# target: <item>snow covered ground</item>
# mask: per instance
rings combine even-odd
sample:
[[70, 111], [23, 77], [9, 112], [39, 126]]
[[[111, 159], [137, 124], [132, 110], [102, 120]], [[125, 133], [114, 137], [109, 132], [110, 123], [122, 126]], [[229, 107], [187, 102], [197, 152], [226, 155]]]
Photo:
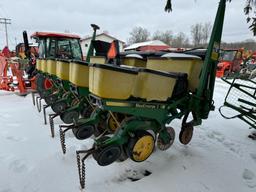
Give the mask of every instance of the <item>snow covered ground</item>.
[[[256, 142], [247, 137], [251, 132], [246, 124], [237, 119], [233, 120], [226, 120], [221, 117], [217, 109], [222, 104], [228, 85], [217, 79], [214, 98], [215, 98], [216, 111], [212, 112], [209, 119], [203, 122], [201, 126], [195, 128], [193, 140], [187, 147], [180, 144], [177, 137], [172, 148], [165, 152], [157, 151], [145, 162], [141, 163], [136, 163], [129, 160], [123, 163], [115, 163], [106, 167], [99, 167], [95, 161], [91, 158], [87, 161], [86, 170], [86, 187], [85, 191], [96, 192], [110, 191], [117, 192], [145, 192], [157, 191], [162, 192], [170, 191], [181, 192], [256, 192]], [[80, 192], [78, 173], [76, 165], [75, 150], [83, 148], [89, 148], [92, 142], [91, 140], [85, 141], [78, 141], [74, 139], [71, 133], [67, 135], [67, 155], [62, 155], [57, 128], [55, 139], [50, 138], [49, 125], [43, 125], [43, 114], [37, 112], [37, 110], [32, 104], [31, 96], [20, 97], [12, 93], [0, 91], [0, 192]], [[180, 129], [180, 121], [176, 121], [171, 124], [177, 131], [177, 136]], [[150, 176], [144, 176], [145, 171], [151, 172]], [[141, 179], [133, 182], [128, 178]]]

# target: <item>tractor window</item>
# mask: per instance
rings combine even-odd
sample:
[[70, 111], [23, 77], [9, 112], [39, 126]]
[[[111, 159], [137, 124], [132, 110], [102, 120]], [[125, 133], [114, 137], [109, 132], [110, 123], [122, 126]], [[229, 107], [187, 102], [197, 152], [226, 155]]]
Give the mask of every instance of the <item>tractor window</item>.
[[38, 43], [39, 43], [39, 58], [45, 58], [46, 57], [45, 50], [45, 40], [44, 39], [40, 39]]
[[224, 51], [222, 59], [224, 60], [222, 61], [233, 61], [236, 55], [236, 52], [238, 51]]
[[58, 46], [57, 53], [56, 57], [59, 58], [68, 59], [72, 59], [72, 55], [71, 48], [70, 40], [68, 39], [62, 39], [58, 40]]
[[82, 60], [82, 55], [80, 44], [78, 39], [72, 39], [70, 40], [72, 51], [73, 59]]
[[56, 50], [56, 40], [54, 39], [48, 39], [48, 42], [47, 42], [49, 50], [49, 54], [48, 57], [50, 57], [55, 58]]

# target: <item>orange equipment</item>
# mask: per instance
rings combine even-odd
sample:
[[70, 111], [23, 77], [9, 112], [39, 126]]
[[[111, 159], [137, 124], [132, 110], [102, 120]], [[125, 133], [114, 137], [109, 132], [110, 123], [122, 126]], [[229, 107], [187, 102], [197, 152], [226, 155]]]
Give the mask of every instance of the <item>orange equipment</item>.
[[[0, 53], [0, 90], [11, 91], [18, 91], [19, 93], [19, 95], [25, 95], [27, 94], [29, 89], [33, 89], [33, 85], [35, 84], [33, 79], [27, 80], [23, 78], [24, 74], [24, 70], [21, 63], [19, 61], [15, 61], [10, 58], [6, 57], [3, 53]], [[16, 82], [14, 81], [15, 79], [16, 77]]]
[[242, 63], [243, 63], [243, 56], [244, 50], [242, 49], [232, 49], [228, 50], [223, 50], [222, 56], [219, 63], [218, 62], [216, 76], [220, 78], [228, 75], [232, 73], [235, 73], [240, 71]]

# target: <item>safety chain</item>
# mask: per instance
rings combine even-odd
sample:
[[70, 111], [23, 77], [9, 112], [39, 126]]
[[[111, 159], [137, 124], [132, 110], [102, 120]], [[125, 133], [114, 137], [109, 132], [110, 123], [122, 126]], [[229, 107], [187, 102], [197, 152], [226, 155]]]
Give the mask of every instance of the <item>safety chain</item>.
[[54, 123], [53, 119], [59, 115], [57, 114], [49, 114], [49, 121], [51, 133], [52, 138], [54, 138], [55, 135], [54, 130]]
[[61, 128], [59, 129], [60, 137], [61, 146], [63, 154], [66, 154], [66, 150], [65, 137], [65, 133]]
[[[82, 189], [85, 189], [85, 182], [86, 172], [85, 161], [89, 156], [95, 152], [95, 148], [94, 147], [88, 150], [76, 151], [77, 160], [77, 164], [79, 176], [80, 185]], [[82, 158], [82, 160], [81, 159], [80, 154], [82, 153], [86, 155]], [[82, 162], [82, 166], [81, 164], [81, 160]]]
[[[66, 153], [66, 149], [65, 136], [65, 132], [66, 132], [71, 129], [75, 127], [74, 126], [73, 124], [71, 125], [59, 125], [60, 140], [63, 153], [64, 154]], [[64, 131], [63, 128], [66, 128]]]

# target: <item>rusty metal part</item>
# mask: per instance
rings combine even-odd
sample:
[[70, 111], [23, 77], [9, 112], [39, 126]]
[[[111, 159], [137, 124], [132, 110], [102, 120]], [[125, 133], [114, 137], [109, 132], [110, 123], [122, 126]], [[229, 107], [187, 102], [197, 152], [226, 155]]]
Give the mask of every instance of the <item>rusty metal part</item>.
[[185, 123], [187, 124], [183, 124], [179, 135], [179, 139], [181, 143], [185, 145], [189, 144], [192, 139], [193, 135], [193, 124], [191, 123]]
[[[80, 185], [82, 189], [85, 189], [85, 161], [87, 158], [95, 152], [95, 148], [94, 147], [88, 150], [82, 150], [76, 151], [77, 163], [78, 170], [79, 176]], [[81, 159], [80, 153], [81, 154], [85, 154], [83, 158]]]
[[54, 123], [53, 119], [57, 117], [59, 114], [49, 114], [49, 120], [51, 135], [53, 139], [55, 135], [54, 128]]

